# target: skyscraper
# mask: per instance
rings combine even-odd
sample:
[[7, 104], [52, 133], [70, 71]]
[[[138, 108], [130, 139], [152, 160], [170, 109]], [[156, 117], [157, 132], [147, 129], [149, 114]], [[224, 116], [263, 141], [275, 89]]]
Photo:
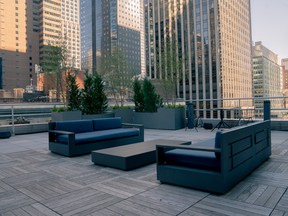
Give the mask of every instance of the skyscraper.
[[0, 10], [1, 14], [0, 19], [0, 57], [2, 60], [2, 67], [0, 70], [0, 89], [11, 90], [14, 88], [24, 88], [29, 84], [36, 84], [35, 67], [38, 72], [38, 65], [43, 64], [45, 57], [45, 47], [49, 45], [54, 45], [62, 39], [66, 42], [68, 64], [76, 68], [80, 68], [80, 53], [79, 0], [35, 0], [31, 1], [25, 0], [15, 0], [11, 1], [5, 0], [0, 0]]
[[[255, 98], [276, 97], [282, 96], [283, 92], [282, 85], [282, 79], [281, 68], [280, 68], [278, 55], [274, 53], [266, 47], [260, 41], [255, 43], [253, 47], [253, 89]], [[274, 99], [271, 103], [271, 108], [281, 108], [283, 103], [283, 99]], [[255, 100], [255, 108], [263, 108], [263, 100]], [[259, 115], [256, 111], [256, 116], [262, 116], [262, 110], [259, 110]], [[275, 112], [274, 110], [274, 115], [279, 115]], [[273, 113], [270, 114], [273, 115]]]
[[62, 36], [65, 40], [65, 44], [67, 48], [68, 51], [67, 56], [68, 65], [75, 68], [80, 68], [81, 66], [81, 55], [80, 50], [81, 52], [80, 45], [81, 45], [80, 40], [80, 4], [79, 0], [63, 0], [61, 9], [62, 13]]
[[61, 39], [62, 34], [61, 21], [61, 0], [51, 0], [49, 1], [40, 1], [39, 10], [39, 15], [40, 33], [39, 31], [40, 37], [39, 35], [40, 41], [40, 50], [39, 48], [40, 54], [40, 64], [43, 64], [45, 60], [45, 56], [47, 55], [46, 51], [46, 47], [52, 45], [56, 45]]
[[38, 17], [38, 5], [37, 1], [16, 0], [14, 1], [0, 0], [0, 57], [2, 60], [2, 66], [0, 69], [0, 89], [3, 89], [11, 91], [15, 88], [23, 88], [32, 82], [32, 80], [36, 82], [35, 70], [35, 66], [39, 61], [39, 22], [37, 21]]
[[87, 69], [90, 71], [98, 71], [105, 70], [105, 65], [108, 65], [113, 51], [120, 50], [126, 61], [127, 69], [136, 74], [145, 73], [145, 46], [144, 17], [144, 8], [143, 0], [94, 0], [81, 0], [81, 47], [82, 69]]
[[[169, 72], [165, 65], [167, 61], [167, 52], [171, 53], [169, 58], [177, 57], [179, 67], [176, 68], [178, 74], [177, 78], [179, 82], [178, 87], [178, 96], [186, 100], [194, 101], [194, 105], [197, 110], [204, 109], [200, 113], [201, 116], [209, 118], [216, 115], [216, 108], [230, 108], [248, 106], [252, 106], [252, 101], [246, 101], [240, 104], [235, 100], [229, 100], [223, 101], [220, 99], [252, 97], [252, 89], [251, 32], [250, 9], [250, 0], [181, 0], [163, 1], [147, 0], [145, 3], [147, 70], [147, 75], [152, 79], [164, 78]], [[215, 109], [214, 113], [206, 112], [205, 109]], [[171, 49], [171, 44], [176, 44]]]
[[283, 59], [281, 60], [281, 64], [283, 69], [283, 89], [287, 91], [288, 91], [288, 58]]

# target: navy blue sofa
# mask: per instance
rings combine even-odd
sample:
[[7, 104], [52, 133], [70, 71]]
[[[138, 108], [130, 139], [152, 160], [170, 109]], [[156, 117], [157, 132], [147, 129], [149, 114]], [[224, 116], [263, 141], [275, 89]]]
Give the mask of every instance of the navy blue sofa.
[[157, 173], [157, 179], [162, 182], [203, 190], [216, 193], [225, 193], [256, 168], [271, 156], [271, 137], [270, 122], [269, 120], [238, 127], [225, 131], [218, 131], [213, 139], [190, 145], [177, 145], [173, 146], [157, 145], [156, 149]]
[[120, 117], [114, 118], [105, 118], [90, 120], [77, 120], [69, 121], [49, 122], [49, 150], [54, 153], [60, 154], [69, 157], [91, 153], [92, 150], [96, 150], [106, 148], [114, 147], [122, 145], [130, 144], [144, 141], [144, 129], [143, 125], [130, 124], [122, 123]]

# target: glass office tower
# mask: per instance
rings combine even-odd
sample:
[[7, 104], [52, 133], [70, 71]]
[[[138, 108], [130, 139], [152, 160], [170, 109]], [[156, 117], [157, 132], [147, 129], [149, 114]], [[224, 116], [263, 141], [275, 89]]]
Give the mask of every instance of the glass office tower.
[[[283, 99], [272, 99], [272, 97], [278, 97], [283, 95], [282, 76], [280, 61], [277, 54], [276, 54], [263, 45], [261, 41], [257, 41], [253, 47], [253, 88], [255, 100], [254, 104], [256, 109], [255, 114], [256, 117], [263, 117], [263, 98], [271, 97], [271, 109], [278, 109], [282, 107], [283, 103]], [[279, 112], [275, 110], [271, 112], [271, 117], [280, 117], [282, 111]]]
[[[217, 115], [217, 108], [231, 108], [252, 106], [252, 101], [247, 100], [241, 104], [236, 100], [223, 100], [221, 99], [234, 98], [252, 97], [251, 25], [250, 10], [250, 0], [169, 0], [146, 0], [145, 4], [146, 36], [146, 63], [147, 75], [152, 79], [156, 79], [163, 78], [167, 71], [161, 65], [165, 65], [167, 48], [172, 46], [168, 44], [175, 44], [173, 49], [169, 48], [169, 52], [177, 59], [181, 66], [177, 68], [179, 81], [177, 93], [178, 97], [192, 101], [197, 110], [201, 110], [200, 116], [207, 118]], [[215, 109], [214, 113], [205, 110], [207, 109]]]
[[87, 69], [90, 71], [96, 71], [98, 72], [105, 71], [105, 65], [108, 65], [110, 61], [112, 52], [116, 50], [121, 50], [125, 58], [127, 67], [136, 74], [145, 73], [145, 51], [144, 12], [144, 5], [143, 0], [135, 0], [131, 1], [125, 0], [81, 0], [81, 8], [80, 12], [81, 16], [81, 47], [82, 69]]

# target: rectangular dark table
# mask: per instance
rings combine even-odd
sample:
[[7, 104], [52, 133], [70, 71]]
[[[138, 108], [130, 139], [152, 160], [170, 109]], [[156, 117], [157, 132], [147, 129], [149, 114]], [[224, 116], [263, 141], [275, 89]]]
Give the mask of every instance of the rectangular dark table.
[[170, 145], [168, 144], [177, 145], [188, 145], [192, 143], [190, 141], [168, 140], [162, 139], [158, 139], [149, 141], [126, 145], [122, 146], [92, 151], [92, 161], [94, 164], [106, 166], [123, 170], [129, 170], [153, 163], [155, 163], [156, 159], [156, 144], [163, 145]]

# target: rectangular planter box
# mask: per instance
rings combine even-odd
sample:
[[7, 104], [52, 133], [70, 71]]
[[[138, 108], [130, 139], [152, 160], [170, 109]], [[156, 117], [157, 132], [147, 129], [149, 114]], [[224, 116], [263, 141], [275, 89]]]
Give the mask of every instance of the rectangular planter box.
[[115, 117], [121, 117], [123, 123], [133, 123], [133, 115], [134, 111], [131, 109], [116, 109], [115, 111], [114, 109]]
[[144, 128], [155, 129], [160, 129], [175, 130], [180, 129], [185, 127], [185, 109], [183, 108], [159, 108], [157, 112], [153, 113], [148, 113], [142, 112], [144, 113], [138, 112], [134, 112], [133, 119], [134, 117], [134, 123], [139, 124], [143, 124]]
[[81, 120], [82, 118], [82, 116], [81, 111], [69, 111], [65, 112], [52, 112], [51, 115], [52, 122], [59, 121], [77, 120]]
[[112, 112], [106, 112], [108, 113], [98, 114], [94, 114], [82, 115], [82, 119], [90, 119], [105, 118], [111, 118], [115, 117], [115, 114]]

